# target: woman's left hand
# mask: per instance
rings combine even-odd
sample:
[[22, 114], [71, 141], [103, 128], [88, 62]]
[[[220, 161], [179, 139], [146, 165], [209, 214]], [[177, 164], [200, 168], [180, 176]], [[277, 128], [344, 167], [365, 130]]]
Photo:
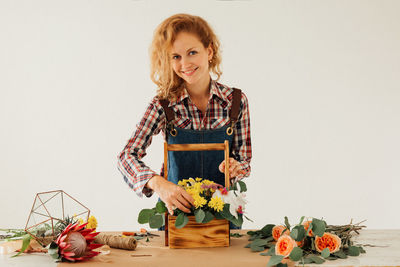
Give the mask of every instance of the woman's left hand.
[[[240, 163], [233, 158], [229, 158], [229, 175], [230, 179], [232, 179], [240, 175], [242, 175], [246, 173], [244, 172], [246, 171], [242, 170]], [[225, 160], [220, 163], [219, 168], [220, 172], [225, 173]]]

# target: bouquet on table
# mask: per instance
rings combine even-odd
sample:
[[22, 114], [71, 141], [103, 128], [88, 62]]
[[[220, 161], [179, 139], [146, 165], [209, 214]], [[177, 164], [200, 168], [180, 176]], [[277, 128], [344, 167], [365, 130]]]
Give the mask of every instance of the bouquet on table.
[[[245, 197], [245, 193], [247, 189], [246, 185], [242, 180], [235, 183], [228, 189], [218, 184], [206, 179], [198, 178], [189, 178], [178, 182], [178, 185], [185, 189], [194, 199], [194, 206], [191, 207], [191, 213], [188, 214], [178, 209], [174, 209], [174, 216], [177, 216], [175, 223], [175, 227], [179, 229], [185, 226], [189, 220], [188, 216], [194, 215], [197, 223], [207, 223], [214, 219], [225, 219], [237, 226], [241, 226], [243, 222], [243, 217], [249, 220], [251, 220], [244, 215], [246, 202]], [[138, 222], [142, 224], [149, 223], [149, 228], [159, 228], [165, 225], [165, 220], [164, 215], [167, 210], [164, 202], [160, 200], [153, 209], [142, 209], [138, 217]]]
[[344, 259], [350, 256], [358, 256], [366, 251], [360, 245], [356, 246], [351, 239], [352, 237], [352, 231], [356, 233], [365, 226], [360, 226], [361, 223], [336, 226], [329, 225], [323, 220], [313, 218], [304, 222], [304, 215], [298, 224], [292, 227], [290, 225], [287, 217], [285, 217], [285, 225], [280, 225], [268, 224], [258, 231], [249, 231], [250, 239], [252, 242], [245, 246], [255, 252], [260, 252], [268, 248], [268, 251], [260, 254], [264, 256], [271, 256], [267, 266], [274, 266], [283, 267], [288, 265], [282, 263], [283, 259], [288, 258], [293, 261], [298, 261], [303, 264], [315, 263], [320, 264], [328, 260]]

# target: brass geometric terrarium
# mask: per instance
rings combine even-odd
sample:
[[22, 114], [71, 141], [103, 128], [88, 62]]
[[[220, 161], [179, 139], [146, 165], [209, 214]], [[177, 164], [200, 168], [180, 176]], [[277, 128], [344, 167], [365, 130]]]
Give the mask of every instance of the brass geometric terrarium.
[[74, 198], [62, 190], [56, 190], [47, 192], [37, 193], [30, 213], [25, 227], [25, 231], [38, 241], [42, 246], [46, 246], [56, 239], [57, 237], [66, 226], [73, 221], [80, 219], [84, 221], [88, 221], [90, 210]]

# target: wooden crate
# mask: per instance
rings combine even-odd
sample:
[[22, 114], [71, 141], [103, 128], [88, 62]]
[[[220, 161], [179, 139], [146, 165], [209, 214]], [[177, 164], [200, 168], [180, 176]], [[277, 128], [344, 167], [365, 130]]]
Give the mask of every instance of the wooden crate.
[[169, 248], [189, 248], [212, 247], [226, 247], [230, 245], [230, 240], [229, 221], [220, 219], [214, 219], [206, 224], [201, 223], [197, 223], [194, 216], [189, 216], [189, 221], [186, 226], [180, 229], [175, 228], [175, 224], [176, 216], [168, 216], [168, 222]]
[[[214, 219], [207, 224], [197, 223], [194, 216], [189, 216], [189, 222], [182, 229], [176, 229], [175, 224], [176, 216], [170, 216], [165, 212], [165, 217], [167, 222], [165, 225], [165, 246], [170, 246], [170, 248], [188, 248], [211, 247], [223, 247], [230, 246], [229, 221], [225, 220]], [[229, 143], [226, 139], [224, 143], [212, 143], [190, 144], [170, 144], [164, 143], [164, 178], [167, 179], [168, 175], [168, 151], [205, 151], [220, 150], [224, 151], [225, 169], [225, 186], [228, 190], [230, 185], [229, 170]]]

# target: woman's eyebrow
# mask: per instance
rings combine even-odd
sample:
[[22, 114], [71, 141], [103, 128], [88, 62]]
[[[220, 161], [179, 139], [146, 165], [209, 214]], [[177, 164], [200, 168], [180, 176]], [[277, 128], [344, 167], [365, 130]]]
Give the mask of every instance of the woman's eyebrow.
[[[187, 52], [195, 48], [196, 47], [193, 47], [188, 49], [187, 48]], [[176, 53], [172, 53], [172, 55], [180, 55]]]

